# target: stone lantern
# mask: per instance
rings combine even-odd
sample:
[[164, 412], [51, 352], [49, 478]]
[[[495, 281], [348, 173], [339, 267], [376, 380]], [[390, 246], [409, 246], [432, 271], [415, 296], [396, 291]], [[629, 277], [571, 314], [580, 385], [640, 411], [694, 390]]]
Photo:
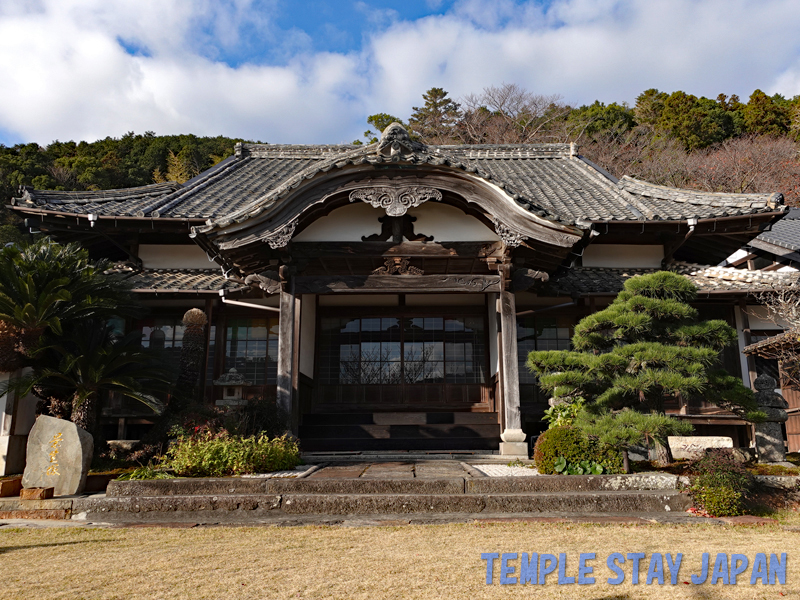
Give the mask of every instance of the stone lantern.
[[755, 437], [759, 463], [780, 463], [789, 466], [794, 466], [787, 462], [781, 423], [787, 422], [788, 416], [786, 410], [788, 404], [781, 394], [775, 392], [777, 385], [776, 380], [765, 373], [756, 378], [754, 385], [756, 392], [754, 396], [760, 410], [767, 414], [766, 421], [755, 424]]
[[217, 406], [240, 406], [246, 404], [246, 400], [243, 397], [243, 387], [252, 385], [252, 382], [245, 380], [244, 376], [238, 372], [235, 368], [231, 368], [228, 373], [225, 374], [218, 379], [213, 381], [214, 386], [222, 386], [223, 390], [223, 399], [215, 401]]

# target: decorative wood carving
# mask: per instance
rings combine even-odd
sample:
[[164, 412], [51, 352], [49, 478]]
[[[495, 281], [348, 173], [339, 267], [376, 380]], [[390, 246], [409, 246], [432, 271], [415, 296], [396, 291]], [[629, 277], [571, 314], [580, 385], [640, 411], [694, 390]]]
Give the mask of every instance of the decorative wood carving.
[[272, 249], [276, 249], [284, 247], [288, 244], [295, 230], [298, 223], [298, 218], [295, 218], [288, 223], [275, 231], [268, 234], [264, 239]]
[[371, 271], [373, 275], [422, 275], [424, 274], [423, 270], [410, 265], [409, 259], [405, 257], [391, 257], [386, 259], [384, 266]]
[[359, 200], [367, 203], [376, 208], [384, 208], [387, 216], [396, 217], [405, 215], [408, 209], [416, 207], [425, 202], [431, 200], [439, 201], [443, 198], [440, 191], [433, 188], [422, 186], [399, 187], [387, 186], [376, 186], [378, 187], [363, 188], [352, 191], [349, 196], [351, 202]]
[[492, 221], [494, 221], [495, 230], [497, 234], [507, 246], [514, 247], [519, 246], [525, 238], [524, 235], [514, 230], [496, 218]]
[[393, 242], [398, 244], [402, 242], [403, 238], [413, 242], [422, 241], [426, 242], [434, 240], [433, 236], [429, 236], [415, 233], [413, 224], [416, 220], [416, 217], [406, 214], [400, 217], [393, 217], [389, 216], [379, 217], [378, 220], [382, 225], [380, 233], [362, 237], [362, 242], [375, 241], [388, 241], [391, 237]]
[[268, 294], [273, 294], [278, 293], [281, 289], [281, 281], [278, 272], [269, 270], [268, 270], [258, 274], [253, 274], [249, 275], [245, 278], [244, 283], [253, 287], [259, 288]]

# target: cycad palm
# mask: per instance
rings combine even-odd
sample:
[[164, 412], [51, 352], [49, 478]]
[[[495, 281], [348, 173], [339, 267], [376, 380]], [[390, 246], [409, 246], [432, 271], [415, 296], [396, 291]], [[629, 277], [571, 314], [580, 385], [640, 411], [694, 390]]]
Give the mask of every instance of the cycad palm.
[[30, 358], [43, 333], [49, 330], [58, 337], [62, 334], [64, 324], [84, 319], [134, 315], [137, 309], [120, 278], [105, 273], [109, 263], [103, 261], [93, 262], [86, 251], [75, 244], [59, 245], [46, 237], [21, 248], [14, 246], [0, 249], [0, 319], [23, 330], [17, 349]]
[[164, 368], [155, 353], [140, 346], [140, 333], [134, 332], [121, 338], [115, 338], [109, 326], [101, 322], [87, 321], [68, 339], [42, 350], [59, 356], [57, 366], [47, 366], [40, 368], [28, 382], [29, 386], [37, 385], [56, 393], [70, 394], [72, 399], [72, 421], [91, 433], [95, 433], [101, 397], [113, 392], [140, 401], [160, 413], [164, 405], [149, 392], [166, 385], [170, 378], [170, 373]]

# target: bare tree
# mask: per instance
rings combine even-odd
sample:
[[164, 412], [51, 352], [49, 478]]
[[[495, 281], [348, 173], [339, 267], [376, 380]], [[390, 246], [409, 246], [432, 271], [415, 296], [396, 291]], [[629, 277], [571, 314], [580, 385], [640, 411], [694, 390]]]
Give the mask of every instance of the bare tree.
[[714, 192], [751, 193], [782, 192], [790, 204], [796, 204], [800, 198], [800, 167], [797, 144], [787, 137], [759, 136], [744, 136], [728, 139], [717, 147], [693, 153], [692, 183], [694, 187]]
[[534, 94], [516, 84], [486, 87], [481, 94], [469, 94], [461, 100], [463, 117], [458, 127], [462, 143], [511, 144], [521, 144], [537, 142], [565, 141], [563, 127], [553, 127], [555, 123], [566, 118], [571, 109], [564, 104], [560, 96]]
[[755, 299], [766, 308], [768, 319], [778, 326], [785, 329], [783, 333], [772, 337], [759, 343], [753, 353], [767, 359], [775, 360], [779, 363], [781, 378], [781, 386], [800, 390], [800, 280], [796, 279], [790, 284], [776, 289], [755, 294]]

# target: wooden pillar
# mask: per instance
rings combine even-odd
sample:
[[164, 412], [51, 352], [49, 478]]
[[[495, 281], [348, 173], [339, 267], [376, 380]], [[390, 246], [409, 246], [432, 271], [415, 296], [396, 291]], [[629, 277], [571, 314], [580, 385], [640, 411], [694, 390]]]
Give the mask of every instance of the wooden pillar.
[[278, 346], [277, 375], [277, 403], [285, 412], [290, 419], [286, 426], [296, 436], [296, 395], [294, 391], [295, 386], [294, 369], [296, 355], [295, 351], [296, 301], [293, 281], [286, 283], [280, 293], [279, 337]]
[[[741, 318], [744, 341], [744, 345], [747, 346], [752, 343], [752, 338], [747, 309], [746, 298], [740, 298], [739, 303], [739, 309]], [[755, 364], [755, 357], [752, 355], [746, 355], [746, 359], [751, 390], [754, 389], [754, 382], [758, 374], [757, 375]]]
[[500, 451], [502, 455], [528, 456], [527, 445], [522, 427], [520, 406], [516, 314], [515, 294], [507, 289], [508, 278], [504, 276], [499, 299], [500, 324], [502, 345], [501, 349], [501, 380], [504, 420], [504, 429], [501, 435], [502, 442], [500, 446]]
[[199, 385], [200, 395], [199, 399], [202, 405], [207, 402], [207, 388], [208, 370], [211, 336], [210, 334], [213, 323], [213, 299], [207, 298], [205, 301], [205, 307], [204, 311], [207, 318], [207, 322], [205, 330], [205, 351], [200, 373]]

